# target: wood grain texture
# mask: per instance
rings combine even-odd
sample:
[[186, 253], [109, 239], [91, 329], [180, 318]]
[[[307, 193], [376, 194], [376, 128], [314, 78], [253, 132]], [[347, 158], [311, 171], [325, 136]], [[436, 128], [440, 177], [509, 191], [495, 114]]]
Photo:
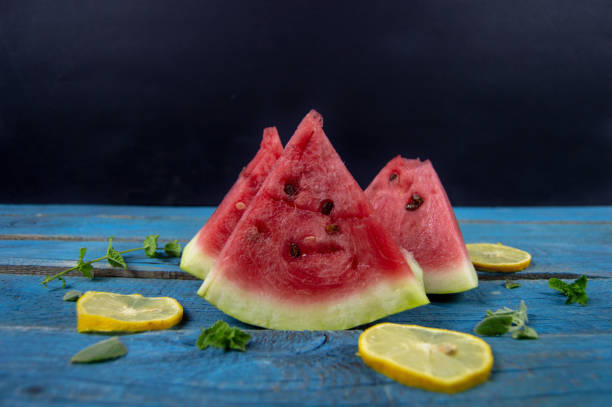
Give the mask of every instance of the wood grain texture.
[[[612, 283], [611, 279], [598, 279], [588, 281], [589, 306], [565, 305], [565, 297], [548, 287], [546, 280], [519, 280], [521, 287], [513, 290], [506, 289], [502, 281], [483, 281], [477, 288], [461, 294], [430, 296], [431, 304], [393, 315], [380, 321], [410, 323], [469, 332], [484, 317], [486, 310], [507, 307], [518, 308], [521, 299], [526, 302], [533, 327], [540, 333], [553, 334], [577, 334], [612, 333], [612, 301], [608, 298]], [[57, 285], [53, 288], [45, 288], [40, 284], [41, 278], [36, 276], [0, 275], [0, 284], [5, 292], [11, 293], [0, 300], [0, 327], [57, 329], [72, 330], [75, 326], [74, 303], [62, 302], [62, 296], [66, 291]], [[137, 293], [148, 296], [170, 296], [175, 298], [184, 306], [186, 317], [179, 329], [196, 329], [204, 325], [210, 325], [220, 319], [245, 328], [256, 329], [227, 316], [196, 295], [200, 281], [99, 278], [93, 281], [82, 277], [75, 277], [68, 280], [68, 288], [82, 291], [111, 291], [123, 294]]]
[[[548, 288], [545, 281], [521, 281], [521, 288], [507, 291], [500, 282], [484, 282], [476, 289], [460, 295], [432, 297], [432, 304], [388, 317], [388, 321], [416, 324], [470, 332], [488, 308], [507, 306], [516, 307], [522, 298], [527, 302], [531, 324], [541, 335], [537, 341], [517, 341], [509, 337], [485, 338], [494, 351], [495, 361], [491, 379], [484, 384], [466, 392], [450, 396], [404, 387], [366, 367], [355, 354], [360, 330], [299, 332], [258, 329], [242, 324], [225, 315], [195, 295], [198, 281], [123, 279], [102, 279], [93, 282], [83, 278], [71, 278], [71, 288], [82, 290], [110, 290], [122, 293], [138, 292], [147, 295], [169, 295], [178, 299], [185, 308], [186, 320], [172, 330], [121, 336], [130, 351], [126, 357], [109, 363], [86, 366], [68, 365], [71, 354], [105, 336], [76, 334], [74, 304], [60, 300], [65, 290], [41, 288], [35, 276], [2, 275], [0, 283], [7, 294], [0, 301], [0, 397], [10, 405], [38, 403], [61, 405], [74, 402], [166, 405], [176, 406], [221, 404], [226, 405], [294, 405], [299, 402], [314, 405], [449, 405], [481, 406], [492, 403], [496, 405], [571, 405], [579, 402], [585, 405], [606, 406], [612, 391], [610, 387], [612, 360], [612, 306], [609, 296], [611, 281], [607, 279], [589, 281], [588, 291], [591, 301], [588, 306], [566, 305], [562, 296]], [[245, 353], [196, 350], [195, 341], [202, 326], [207, 326], [219, 319], [249, 330], [252, 340]]]
[[[103, 240], [112, 234], [118, 239], [140, 239], [152, 233], [159, 233], [164, 239], [190, 239], [199, 229], [214, 211], [213, 207], [182, 208], [69, 205], [30, 206], [0, 205], [0, 237], [11, 240], [11, 235], [32, 240], [47, 238], [66, 240], [87, 238], [91, 240]], [[455, 213], [463, 229], [464, 225], [482, 226], [493, 231], [498, 226], [509, 224], [526, 225], [518, 231], [527, 232], [539, 230], [528, 225], [568, 226], [570, 231], [572, 226], [605, 225], [609, 237], [612, 226], [612, 207], [587, 208], [455, 208]]]
[[[99, 205], [16, 205], [0, 204], [0, 216], [12, 216], [33, 215], [41, 217], [55, 215], [78, 217], [91, 216], [122, 218], [137, 217], [193, 217], [207, 219], [214, 208], [210, 207], [119, 206]], [[571, 221], [594, 222], [612, 222], [612, 207], [608, 206], [598, 207], [593, 206], [577, 207], [455, 207], [454, 211], [459, 220], [488, 220], [494, 222], [523, 222], [527, 221], [542, 222], [566, 222]]]
[[[23, 206], [0, 205], [0, 272], [7, 272], [9, 266], [71, 267], [80, 247], [88, 247], [88, 256], [104, 255], [107, 237], [114, 234], [118, 249], [135, 247], [148, 234], [160, 234], [162, 240], [178, 239], [184, 244], [193, 236], [212, 212], [214, 208], [165, 208], [86, 206]], [[533, 256], [533, 264], [526, 272], [533, 273], [602, 276], [612, 276], [612, 208], [456, 208], [465, 242], [498, 242], [528, 250]], [[145, 271], [166, 273], [182, 273], [178, 267], [178, 261], [156, 261], [134, 253], [129, 258], [130, 269], [135, 272]], [[505, 278], [488, 274], [483, 278]], [[108, 268], [104, 263], [95, 267]]]
[[[0, 372], [0, 406], [89, 404], [93, 405], [279, 405], [409, 405], [508, 406], [521, 405], [556, 406], [573, 405], [607, 406], [612, 395], [612, 234], [612, 208], [456, 208], [466, 242], [497, 241], [531, 251], [534, 264], [524, 272], [512, 274], [480, 273], [480, 287], [462, 294], [432, 296], [429, 305], [390, 316], [381, 321], [408, 323], [470, 332], [487, 310], [507, 306], [517, 308], [522, 298], [528, 305], [530, 324], [541, 336], [535, 341], [516, 341], [509, 337], [485, 338], [494, 351], [495, 362], [489, 382], [458, 395], [437, 394], [402, 386], [366, 367], [355, 354], [361, 329], [333, 332], [272, 331], [246, 325], [222, 313], [195, 294], [200, 281], [179, 279], [187, 275], [178, 269], [178, 259], [155, 260], [138, 253], [126, 256], [130, 269], [127, 273], [100, 263], [95, 281], [76, 276], [68, 278], [68, 288], [175, 297], [185, 308], [185, 320], [172, 330], [120, 336], [130, 351], [126, 357], [107, 363], [85, 366], [71, 365], [67, 362], [76, 351], [106, 336], [76, 333], [75, 304], [61, 301], [65, 291], [53, 282], [48, 289], [41, 285], [42, 275], [72, 266], [80, 247], [88, 247], [88, 258], [105, 254], [107, 236], [114, 235], [117, 249], [134, 248], [147, 234], [159, 233], [162, 239], [188, 241], [210, 215], [213, 208], [181, 208], [48, 205], [0, 205]], [[248, 330], [253, 337], [246, 353], [196, 350], [195, 342], [201, 328], [221, 319]], [[592, 277], [588, 284], [589, 306], [565, 305], [565, 297], [549, 288], [546, 280], [551, 274], [568, 277], [586, 274]], [[518, 279], [522, 287], [512, 290], [505, 289], [503, 278]]]
[[[291, 332], [251, 331], [252, 339], [245, 353], [220, 351], [215, 348], [200, 352], [194, 345], [198, 332], [190, 331], [149, 333], [120, 337], [128, 348], [128, 355], [115, 361], [94, 365], [69, 365], [68, 360], [75, 351], [102, 339], [98, 336], [51, 331], [23, 332], [0, 328], [4, 348], [0, 363], [0, 393], [7, 405], [87, 403], [101, 404], [182, 406], [191, 405], [263, 405], [286, 406], [300, 405], [361, 406], [417, 405], [504, 406], [528, 405], [549, 406], [570, 406], [574, 405], [607, 406], [612, 392], [609, 385], [612, 359], [611, 335], [542, 335], [538, 341], [517, 341], [505, 337], [487, 339], [494, 353], [495, 363], [490, 380], [468, 391], [454, 395], [439, 394], [402, 386], [366, 367], [356, 354], [359, 331], [323, 332]], [[36, 369], [23, 369], [24, 366], [36, 366]]]

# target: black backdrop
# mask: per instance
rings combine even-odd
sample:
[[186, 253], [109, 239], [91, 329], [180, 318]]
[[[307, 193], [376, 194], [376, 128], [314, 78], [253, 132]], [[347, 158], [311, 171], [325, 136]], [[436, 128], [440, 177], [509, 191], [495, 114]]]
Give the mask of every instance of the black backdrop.
[[0, 190], [0, 203], [85, 203], [175, 205], [215, 205], [257, 149], [263, 127], [276, 124], [285, 143], [302, 117], [311, 107], [323, 113], [326, 133], [357, 180], [364, 188], [385, 162], [397, 154], [431, 159], [455, 205], [561, 205], [612, 204], [612, 1], [345, 1], [20, 1], [0, 2], [0, 167], [4, 182]]

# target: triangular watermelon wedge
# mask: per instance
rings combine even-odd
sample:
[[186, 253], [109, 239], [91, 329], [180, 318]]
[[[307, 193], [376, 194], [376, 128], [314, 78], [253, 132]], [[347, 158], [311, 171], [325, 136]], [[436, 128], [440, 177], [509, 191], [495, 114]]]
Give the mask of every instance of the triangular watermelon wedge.
[[181, 269], [201, 279], [205, 278], [231, 233], [274, 165], [282, 153], [283, 149], [278, 133], [275, 127], [264, 128], [260, 149], [252, 160], [241, 172], [237, 180], [215, 211], [200, 230], [184, 248], [180, 265]]
[[432, 294], [455, 293], [464, 291], [477, 287], [478, 283], [477, 275], [471, 262], [461, 233], [450, 202], [437, 174], [429, 160], [422, 162], [417, 159], [407, 159], [397, 156], [382, 169], [365, 191], [376, 212], [378, 218], [400, 246], [412, 253], [422, 268], [426, 292]]
[[303, 120], [271, 172], [231, 235], [198, 293], [226, 313], [246, 323], [276, 329], [312, 330], [321, 329], [344, 329], [367, 323], [391, 314], [428, 303], [422, 284], [412, 271], [395, 242], [373, 215], [373, 210], [364, 193], [344, 165], [323, 131], [321, 115], [312, 110]]

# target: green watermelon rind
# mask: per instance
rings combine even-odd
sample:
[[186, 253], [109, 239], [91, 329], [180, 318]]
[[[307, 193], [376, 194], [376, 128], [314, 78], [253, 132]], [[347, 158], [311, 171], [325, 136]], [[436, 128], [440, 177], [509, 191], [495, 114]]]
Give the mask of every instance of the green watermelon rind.
[[448, 267], [431, 270], [425, 273], [424, 278], [425, 291], [429, 294], [452, 294], [466, 291], [478, 287], [478, 278], [472, 263], [469, 259], [464, 259], [460, 262]]
[[222, 277], [223, 273], [219, 272], [214, 267], [198, 291], [198, 294], [225, 313], [251, 325], [280, 330], [342, 330], [369, 323], [389, 315], [430, 303], [420, 283], [413, 275], [391, 281], [381, 281], [376, 285], [350, 295], [337, 298], [335, 301], [327, 301], [308, 304], [285, 301], [242, 289], [230, 281]]
[[206, 254], [198, 247], [197, 242], [199, 234], [198, 232], [185, 247], [181, 256], [180, 267], [182, 270], [199, 279], [204, 280], [216, 261], [216, 257], [210, 256]]

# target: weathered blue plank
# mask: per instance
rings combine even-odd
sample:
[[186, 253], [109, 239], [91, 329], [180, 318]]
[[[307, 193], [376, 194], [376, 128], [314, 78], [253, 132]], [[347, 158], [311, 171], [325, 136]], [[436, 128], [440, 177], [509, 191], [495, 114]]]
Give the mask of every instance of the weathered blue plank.
[[468, 391], [453, 395], [439, 394], [402, 386], [366, 367], [356, 355], [359, 331], [309, 332], [249, 331], [253, 338], [245, 353], [225, 352], [215, 349], [200, 351], [194, 346], [198, 330], [154, 332], [120, 337], [130, 350], [125, 357], [108, 363], [93, 365], [69, 365], [68, 360], [76, 351], [101, 339], [99, 335], [82, 335], [51, 330], [20, 330], [0, 328], [0, 399], [7, 405], [37, 404], [62, 405], [69, 403], [116, 404], [134, 406], [145, 404], [176, 406], [195, 405], [328, 405], [332, 406], [411, 405], [507, 406], [524, 405], [553, 406], [568, 405], [608, 406], [611, 395], [612, 335], [541, 335], [537, 341], [517, 341], [506, 337], [486, 339], [492, 348], [495, 360], [490, 380]]
[[[105, 255], [109, 242], [99, 241], [18, 240], [0, 240], [0, 265], [54, 267], [70, 268], [74, 266], [79, 254], [79, 248], [87, 247], [86, 260], [98, 258]], [[182, 272], [179, 267], [179, 258], [157, 258], [153, 259], [146, 256], [143, 252], [139, 251], [125, 254], [125, 258], [130, 270], [140, 271], [144, 270], [157, 271], [169, 271]], [[113, 245], [117, 250], [124, 250], [141, 246], [143, 241], [118, 241], [114, 240]], [[95, 268], [109, 268], [107, 261], [94, 263]], [[166, 242], [159, 240], [162, 245]]]
[[[525, 221], [574, 221], [597, 222], [612, 222], [612, 206], [595, 207], [591, 206], [579, 207], [560, 207], [454, 207], [458, 220], [489, 220], [497, 222], [510, 221], [520, 222]], [[103, 216], [107, 215], [120, 216], [165, 217], [169, 216], [202, 218], [207, 217], [212, 207], [174, 207], [152, 206], [121, 206], [99, 205], [14, 205], [0, 204], [0, 216], [38, 215], [43, 216], [57, 215], [66, 216]]]
[[[193, 208], [111, 207], [103, 206], [58, 206], [24, 207], [0, 205], [0, 234], [9, 239], [11, 235], [56, 238], [80, 238], [103, 239], [111, 235], [124, 238], [142, 238], [148, 234], [159, 233], [162, 237], [170, 239], [190, 239], [205, 222], [213, 211], [213, 207]], [[476, 231], [475, 239], [480, 238], [479, 233], [493, 232], [509, 224], [515, 227], [515, 232], [530, 233], [540, 230], [539, 226], [546, 225], [543, 231], [567, 230], [575, 237], [587, 236], [589, 232], [598, 228], [610, 238], [612, 234], [612, 207], [578, 209], [574, 208], [458, 208], [456, 212], [464, 234], [469, 235], [471, 230]]]
[[[398, 404], [467, 405], [607, 405], [612, 393], [612, 320], [611, 279], [602, 278], [589, 281], [588, 292], [591, 300], [588, 306], [564, 305], [564, 297], [547, 287], [546, 280], [521, 281], [521, 289], [506, 290], [502, 281], [482, 281], [477, 289], [458, 295], [432, 297], [432, 304], [388, 317], [387, 321], [424, 325], [470, 332], [488, 308], [517, 307], [521, 299], [527, 302], [531, 324], [542, 336], [536, 341], [515, 341], [508, 337], [485, 339], [491, 344], [496, 360], [491, 380], [478, 388], [451, 397], [401, 386], [365, 367], [355, 355], [359, 330], [336, 332], [284, 332], [255, 329], [230, 318], [195, 295], [199, 281], [100, 278], [93, 281], [80, 277], [69, 277], [70, 288], [177, 297], [185, 309], [185, 321], [169, 331], [122, 336], [130, 350], [125, 358], [96, 366], [71, 366], [66, 362], [75, 351], [99, 339], [99, 335], [80, 335], [75, 332], [74, 304], [61, 301], [65, 290], [40, 286], [41, 276], [0, 274], [0, 405], [89, 403], [96, 406], [115, 402], [123, 405], [160, 404], [172, 405], [245, 404], [293, 405], [300, 403], [315, 405], [389, 405]], [[213, 208], [124, 207], [56, 205], [0, 205], [0, 265], [6, 274], [13, 266], [38, 267], [70, 267], [80, 247], [88, 247], [88, 256], [101, 256], [107, 248], [103, 239], [110, 235], [135, 241], [153, 232], [166, 239], [188, 240], [210, 214]], [[456, 213], [467, 242], [498, 241], [530, 251], [535, 259], [527, 273], [567, 273], [609, 277], [612, 271], [612, 207], [586, 208], [456, 208]], [[200, 328], [221, 319], [250, 330], [254, 338], [246, 353], [225, 353], [215, 350], [199, 351], [193, 346]], [[178, 259], [152, 260], [138, 254], [127, 258], [132, 270], [178, 272]], [[138, 243], [120, 240], [115, 246], [122, 250]]]
[[188, 239], [195, 234], [213, 212], [215, 208], [203, 208], [194, 216], [166, 215], [148, 211], [146, 215], [142, 215], [133, 210], [120, 214], [93, 214], [74, 212], [76, 213], [52, 214], [44, 213], [10, 214], [0, 215], [0, 235], [8, 235], [7, 239], [14, 235], [18, 237], [23, 235], [39, 238], [48, 237], [58, 239], [85, 238], [103, 239], [113, 235], [119, 238], [143, 238], [150, 234], [160, 234], [161, 238], [172, 239]]
[[548, 288], [545, 281], [521, 281], [521, 288], [507, 291], [500, 282], [482, 282], [479, 288], [460, 295], [434, 297], [432, 304], [389, 317], [389, 321], [416, 324], [470, 332], [488, 307], [517, 306], [521, 298], [528, 304], [531, 324], [540, 334], [538, 341], [517, 341], [507, 337], [485, 339], [494, 351], [495, 363], [490, 381], [464, 393], [450, 396], [404, 387], [365, 367], [356, 355], [359, 330], [332, 332], [292, 332], [249, 329], [253, 339], [246, 353], [226, 353], [216, 350], [198, 351], [194, 345], [201, 326], [208, 326], [218, 319], [249, 328], [226, 316], [195, 295], [198, 281], [127, 279], [102, 279], [94, 282], [83, 278], [70, 278], [71, 288], [105, 290], [126, 293], [138, 292], [147, 295], [169, 295], [178, 299], [185, 308], [186, 321], [173, 330], [122, 336], [129, 349], [127, 357], [105, 364], [86, 366], [69, 365], [68, 360], [77, 350], [98, 340], [100, 335], [80, 335], [75, 332], [75, 304], [60, 300], [65, 290], [42, 288], [35, 276], [0, 275], [0, 284], [7, 295], [0, 297], [0, 399], [16, 404], [40, 403], [61, 405], [70, 402], [138, 404], [201, 405], [212, 403], [243, 405], [262, 403], [273, 405], [293, 405], [299, 402], [314, 405], [372, 405], [413, 404], [478, 406], [493, 403], [497, 405], [571, 405], [579, 402], [585, 405], [606, 406], [611, 393], [612, 351], [612, 310], [609, 294], [612, 282], [607, 279], [592, 280], [587, 287], [591, 300], [588, 306], [566, 305], [562, 296]]
[[[612, 301], [609, 294], [612, 288], [612, 280], [607, 278], [588, 281], [589, 306], [565, 305], [565, 297], [548, 287], [546, 280], [522, 280], [520, 289], [507, 290], [502, 281], [481, 281], [478, 288], [461, 294], [432, 296], [432, 303], [385, 318], [385, 321], [415, 324], [471, 332], [473, 328], [483, 317], [487, 309], [495, 309], [507, 306], [517, 309], [522, 298], [527, 304], [532, 325], [541, 334], [579, 334], [612, 333]], [[56, 287], [48, 289], [40, 285], [41, 277], [12, 275], [0, 275], [0, 285], [5, 293], [11, 293], [0, 298], [0, 327], [60, 329], [71, 332], [75, 326], [74, 303], [61, 301], [66, 290]], [[227, 316], [196, 295], [200, 282], [193, 280], [170, 280], [160, 279], [102, 278], [94, 281], [81, 277], [71, 277], [68, 281], [70, 289], [77, 289], [83, 292], [90, 290], [118, 292], [124, 294], [138, 293], [148, 296], [170, 296], [175, 298], [183, 305], [187, 318], [178, 329], [197, 329], [202, 326], [211, 324], [220, 319], [245, 327], [247, 326]]]
[[[478, 224], [462, 224], [462, 228], [466, 242], [500, 242], [529, 251], [533, 257], [533, 264], [524, 272], [535, 273], [569, 273], [586, 274], [594, 276], [612, 276], [612, 225], [591, 225], [587, 224], [567, 225], [501, 224], [500, 225]], [[42, 240], [0, 240], [0, 265], [19, 265], [71, 267], [78, 256], [79, 247], [88, 247], [88, 259], [104, 255], [107, 245], [101, 233], [100, 241]], [[179, 271], [177, 258], [163, 261], [150, 259], [139, 253], [130, 255], [128, 264], [132, 270]], [[120, 241], [124, 238], [133, 239], [132, 230], [118, 227], [108, 229], [108, 235], [114, 233], [116, 240], [115, 247], [121, 250], [139, 246], [141, 241]], [[192, 236], [179, 229], [176, 224], [169, 222], [164, 230], [157, 229], [163, 239], [178, 238], [183, 244]], [[152, 224], [149, 233], [155, 232]], [[105, 262], [99, 267], [109, 267]], [[91, 230], [102, 230], [99, 226]], [[138, 228], [143, 228], [142, 223]]]
[[612, 223], [612, 206], [596, 207], [586, 207], [460, 207], [454, 208], [455, 214], [460, 221], [477, 221], [491, 221], [492, 223], [509, 222], [538, 222], [542, 223], [549, 222], [553, 223], [576, 222]]

